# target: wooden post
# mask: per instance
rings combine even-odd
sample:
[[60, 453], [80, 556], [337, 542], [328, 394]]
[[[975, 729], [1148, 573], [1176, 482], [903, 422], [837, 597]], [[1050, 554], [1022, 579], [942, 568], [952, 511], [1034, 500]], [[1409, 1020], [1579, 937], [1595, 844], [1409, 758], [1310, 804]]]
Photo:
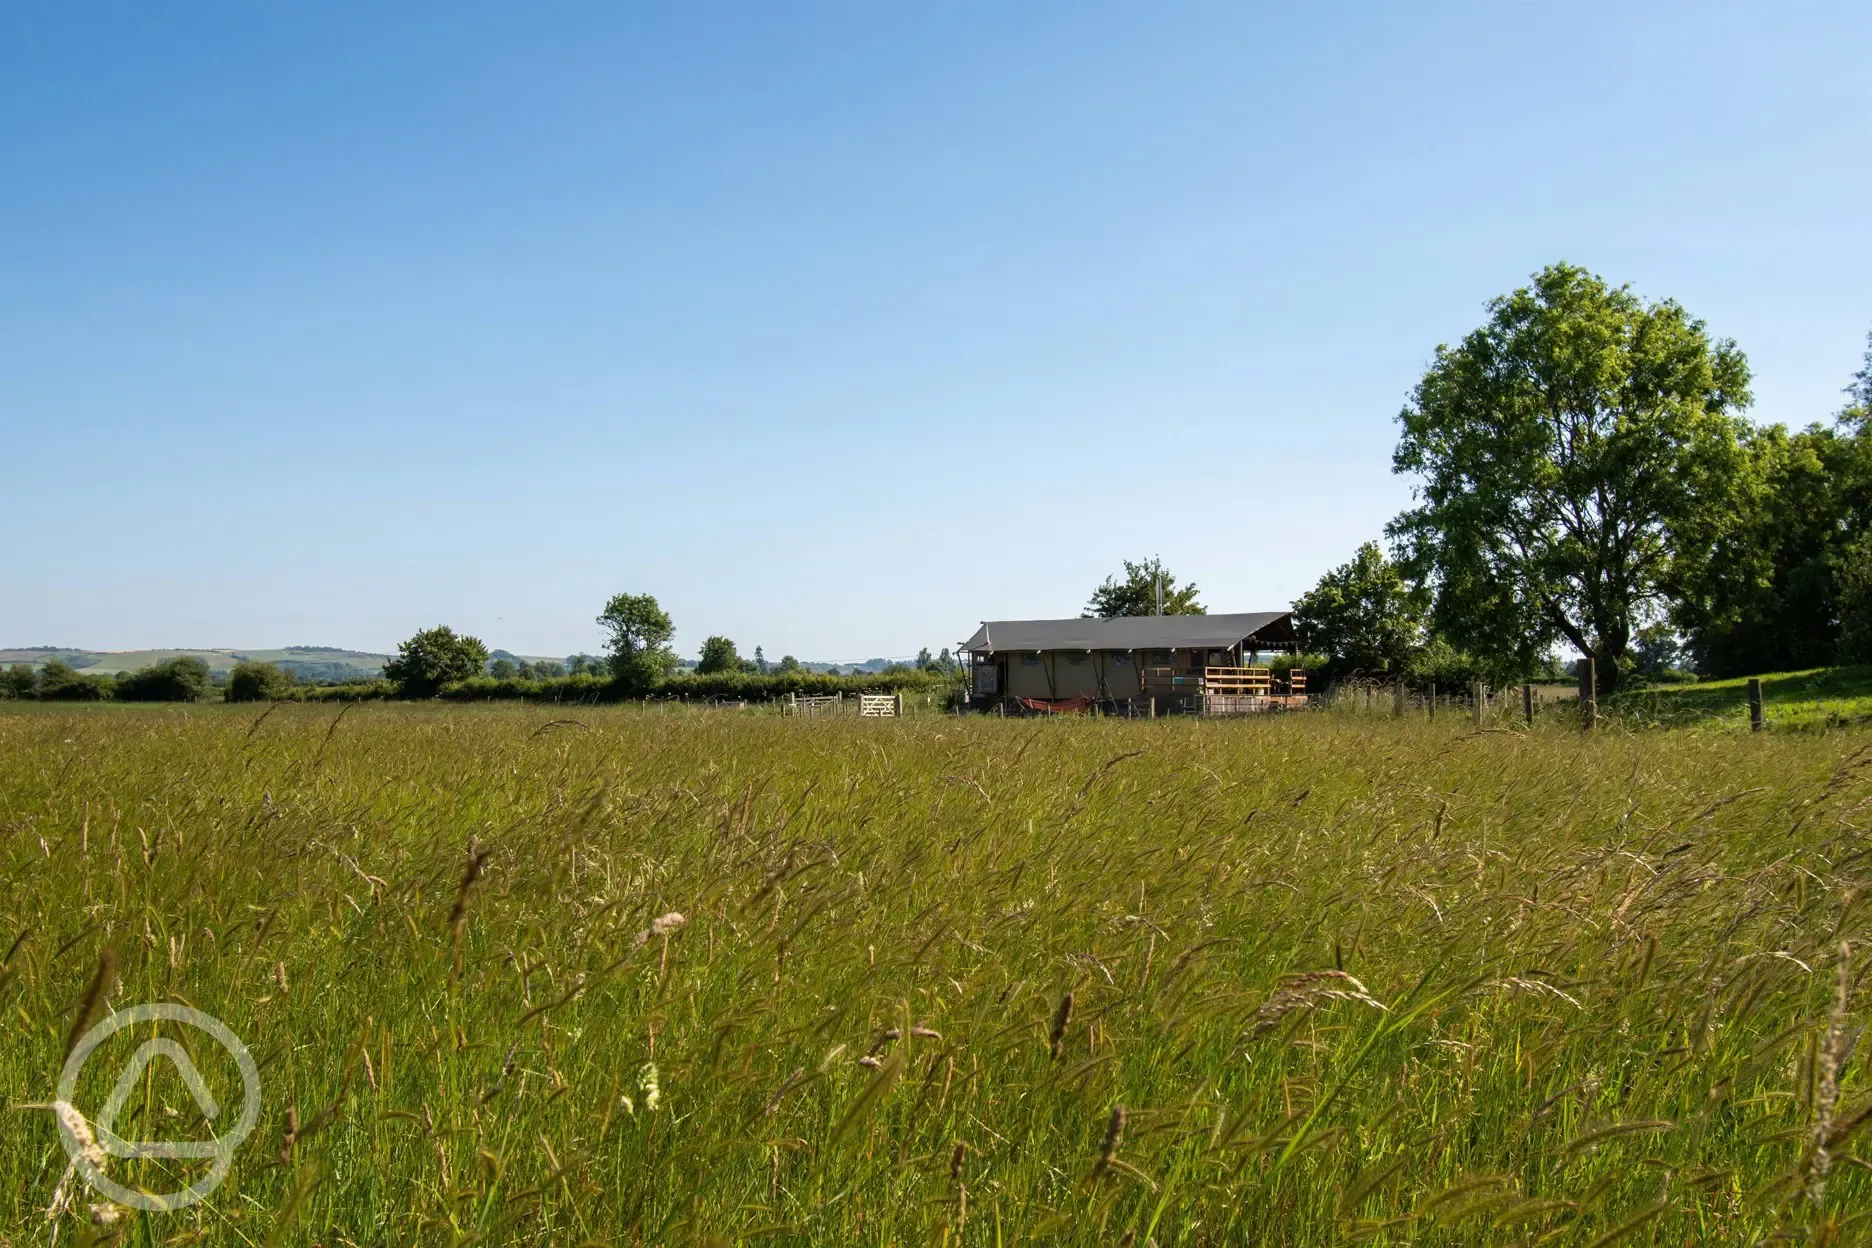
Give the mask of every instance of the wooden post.
[[1748, 691], [1751, 732], [1761, 732], [1764, 726], [1763, 686], [1760, 677], [1751, 677], [1748, 682]]
[[1154, 720], [1156, 717], [1156, 700], [1154, 695], [1151, 695], [1148, 700], [1149, 706], [1148, 718]]
[[1428, 713], [1427, 718], [1432, 721], [1434, 720], [1437, 696], [1435, 683], [1431, 682], [1429, 686], [1428, 701]]
[[1405, 715], [1406, 697], [1404, 684], [1401, 677], [1394, 683], [1393, 714], [1394, 718], [1401, 718]]
[[899, 691], [894, 698], [894, 716], [900, 718], [903, 716], [903, 695]]
[[1484, 723], [1486, 700], [1486, 687], [1479, 681], [1473, 681], [1471, 686], [1473, 722], [1475, 727], [1481, 728]]
[[1534, 720], [1534, 702], [1533, 687], [1531, 683], [1523, 683], [1522, 690], [1524, 716], [1527, 726], [1532, 728]]
[[1581, 660], [1579, 680], [1579, 698], [1582, 729], [1591, 729], [1596, 721], [1596, 660], [1590, 655]]

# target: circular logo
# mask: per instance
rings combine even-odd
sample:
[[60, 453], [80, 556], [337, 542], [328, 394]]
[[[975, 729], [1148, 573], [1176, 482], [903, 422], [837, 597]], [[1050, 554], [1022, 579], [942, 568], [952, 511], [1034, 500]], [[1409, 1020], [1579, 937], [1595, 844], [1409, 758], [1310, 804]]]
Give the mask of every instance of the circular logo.
[[[196, 1009], [173, 1003], [144, 1003], [115, 1013], [87, 1031], [66, 1060], [57, 1089], [57, 1100], [70, 1106], [83, 1065], [100, 1044], [121, 1029], [154, 1019], [186, 1024], [207, 1033], [229, 1053], [241, 1073], [244, 1101], [233, 1129], [208, 1141], [124, 1141], [112, 1128], [149, 1062], [159, 1056], [170, 1059], [207, 1122], [217, 1118], [221, 1110], [186, 1051], [175, 1040], [159, 1037], [146, 1040], [129, 1059], [100, 1113], [92, 1120], [97, 1146], [88, 1148], [62, 1116], [58, 1119], [61, 1139], [75, 1169], [94, 1190], [121, 1205], [151, 1212], [181, 1209], [202, 1200], [224, 1180], [231, 1166], [233, 1154], [255, 1125], [261, 1107], [258, 1069], [243, 1042], [221, 1020]], [[132, 1190], [112, 1181], [93, 1157], [98, 1147], [110, 1157], [213, 1158], [207, 1174], [176, 1193], [159, 1194]]]

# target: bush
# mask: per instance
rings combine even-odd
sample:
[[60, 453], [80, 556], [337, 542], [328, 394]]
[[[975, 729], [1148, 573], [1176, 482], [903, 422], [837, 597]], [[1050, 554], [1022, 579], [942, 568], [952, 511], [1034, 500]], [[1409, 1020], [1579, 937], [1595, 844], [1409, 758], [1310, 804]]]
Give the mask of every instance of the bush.
[[14, 664], [0, 675], [0, 699], [29, 699], [35, 696], [37, 685], [37, 677], [32, 667], [27, 664]]
[[803, 669], [786, 673], [775, 671], [765, 675], [743, 672], [703, 674], [684, 673], [661, 680], [647, 688], [635, 682], [586, 674], [549, 680], [500, 679], [481, 675], [449, 683], [437, 695], [446, 700], [521, 699], [560, 702], [613, 702], [648, 697], [653, 699], [770, 701], [794, 695], [872, 692], [934, 691], [961, 687], [960, 675], [922, 672], [907, 668], [892, 672], [835, 676]]
[[605, 677], [590, 674], [546, 680], [529, 680], [517, 677], [505, 679], [481, 676], [451, 683], [438, 696], [448, 700], [470, 701], [491, 699], [518, 699], [563, 702], [589, 702], [612, 700], [617, 696], [615, 682]]
[[387, 699], [397, 694], [398, 690], [392, 682], [384, 679], [370, 680], [355, 680], [337, 684], [312, 687], [300, 685], [296, 692], [299, 700], [309, 702], [327, 701], [348, 702]]
[[235, 664], [224, 695], [227, 702], [277, 701], [291, 697], [297, 684], [292, 673], [274, 664], [248, 660]]
[[109, 701], [115, 694], [115, 682], [108, 676], [83, 676], [66, 663], [55, 661], [46, 664], [39, 672], [34, 696], [42, 700], [69, 701]]
[[683, 674], [658, 683], [652, 696], [710, 699], [765, 701], [784, 697], [789, 694], [820, 695], [836, 693], [930, 691], [961, 687], [961, 673], [928, 672], [904, 667], [893, 671], [860, 673], [838, 676], [798, 668], [789, 671], [773, 670], [766, 674], [741, 672]]
[[210, 689], [210, 670], [206, 662], [195, 656], [183, 656], [119, 676], [116, 682], [116, 699], [123, 701], [194, 702], [204, 699]]

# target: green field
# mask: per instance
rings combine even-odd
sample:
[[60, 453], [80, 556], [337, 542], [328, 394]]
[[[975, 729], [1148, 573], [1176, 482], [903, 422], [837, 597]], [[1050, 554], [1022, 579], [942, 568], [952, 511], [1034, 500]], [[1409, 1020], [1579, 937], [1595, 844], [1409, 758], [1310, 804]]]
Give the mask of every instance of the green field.
[[[1820, 728], [1872, 722], [1872, 664], [1763, 674], [1764, 721], [1771, 727]], [[1664, 686], [1620, 695], [1607, 704], [1632, 726], [1651, 724], [1678, 726], [1700, 722], [1726, 722], [1742, 726], [1749, 720], [1747, 678]]]
[[[0, 1244], [40, 1242], [66, 1154], [46, 1103], [108, 950], [116, 963], [109, 1005], [186, 1001], [225, 1020], [259, 1060], [263, 1109], [226, 1182], [198, 1207], [90, 1226], [88, 1192], [60, 1217], [62, 1242], [250, 1244], [1086, 1244], [1853, 1243], [1872, 1232], [1872, 1099], [1854, 1051], [1872, 954], [1872, 731], [1749, 733], [1518, 730], [1322, 714], [1237, 721], [806, 720], [724, 712], [413, 705], [160, 709], [11, 704], [0, 718], [0, 1090]], [[188, 1092], [154, 1062], [117, 1127], [124, 1135], [206, 1137]], [[108, 1173], [131, 1185], [172, 1186], [181, 1162], [112, 1160]], [[100, 1105], [117, 1071], [88, 1064], [75, 1102]], [[179, 1029], [216, 1087], [229, 1088], [198, 1034]]]

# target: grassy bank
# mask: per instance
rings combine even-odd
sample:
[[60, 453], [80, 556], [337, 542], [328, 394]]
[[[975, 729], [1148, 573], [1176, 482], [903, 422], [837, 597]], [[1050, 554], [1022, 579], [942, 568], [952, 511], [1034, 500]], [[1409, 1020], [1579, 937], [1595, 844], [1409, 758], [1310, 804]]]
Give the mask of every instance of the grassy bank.
[[[1868, 1231], [1867, 1090], [1857, 1060], [1829, 1079], [1860, 1020], [1871, 910], [1872, 733], [1473, 732], [1466, 723], [1316, 715], [1239, 722], [827, 721], [595, 708], [370, 704], [140, 709], [31, 706], [0, 715], [1, 1087], [10, 1105], [48, 1101], [75, 1020], [107, 949], [120, 981], [111, 1003], [183, 999], [224, 1019], [260, 1061], [264, 1109], [227, 1182], [197, 1209], [115, 1223], [130, 1243], [573, 1243], [1514, 1243], [1846, 1242]], [[0, 1112], [0, 1242], [36, 1236], [66, 1160], [48, 1112]], [[193, 1103], [158, 1070], [126, 1116], [153, 1135], [188, 1125]], [[168, 1162], [111, 1162], [113, 1175], [158, 1186]], [[100, 1104], [117, 1071], [87, 1067], [79, 1105]]]
[[[1795, 728], [1831, 727], [1872, 722], [1872, 665], [1855, 665], [1763, 674], [1764, 717], [1769, 726]], [[1701, 721], [1748, 721], [1747, 677], [1660, 687], [1621, 695], [1608, 702], [1608, 708], [1635, 724], [1681, 725]]]

